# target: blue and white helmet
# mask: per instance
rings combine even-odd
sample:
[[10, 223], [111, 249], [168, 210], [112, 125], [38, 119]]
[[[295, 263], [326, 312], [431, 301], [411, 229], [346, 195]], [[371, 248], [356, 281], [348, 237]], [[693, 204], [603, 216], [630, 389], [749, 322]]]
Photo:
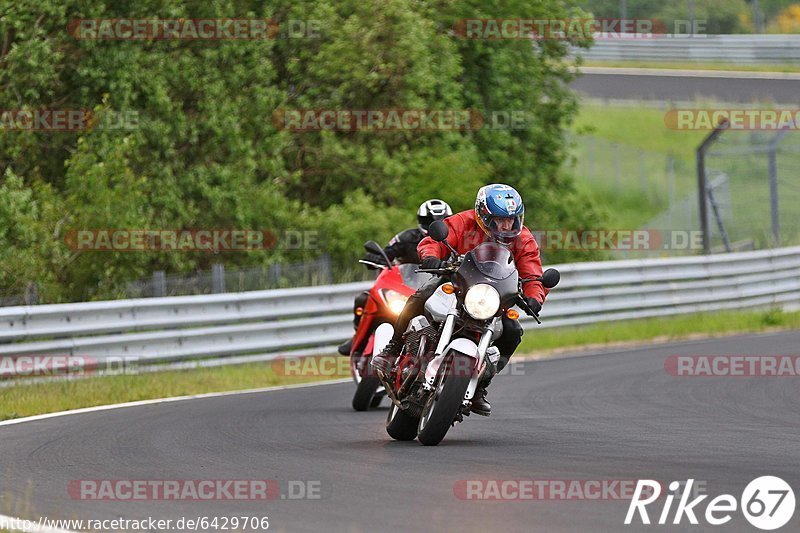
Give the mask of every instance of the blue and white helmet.
[[[478, 224], [484, 232], [496, 242], [508, 245], [521, 233], [524, 221], [524, 205], [520, 194], [512, 187], [502, 184], [493, 184], [482, 187], [478, 192], [475, 207], [475, 213]], [[506, 231], [501, 231], [496, 224], [497, 219], [508, 219], [513, 217], [513, 223], [511, 229]]]

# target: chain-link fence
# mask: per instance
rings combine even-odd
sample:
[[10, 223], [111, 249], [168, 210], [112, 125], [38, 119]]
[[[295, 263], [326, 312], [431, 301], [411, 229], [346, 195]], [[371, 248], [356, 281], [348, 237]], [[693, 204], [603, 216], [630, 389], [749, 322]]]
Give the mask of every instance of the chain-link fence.
[[[753, 249], [800, 244], [800, 135], [794, 129], [777, 132], [726, 130], [706, 154], [708, 228], [713, 251]], [[572, 140], [578, 184], [587, 188], [602, 206], [605, 199], [618, 208], [615, 216], [620, 229], [646, 229], [697, 233], [702, 226], [699, 214], [696, 165], [695, 159], [647, 151], [591, 136], [579, 136]], [[356, 262], [350, 265], [335, 264], [325, 255], [316, 260], [300, 263], [279, 264], [243, 269], [226, 269], [219, 263], [209, 271], [187, 274], [170, 274], [155, 272], [147, 278], [124, 283], [119, 298], [129, 298], [205, 294], [320, 285], [374, 279], [375, 274]], [[32, 283], [22, 295], [0, 295], [0, 306], [38, 304], [39, 300], [36, 285]], [[644, 252], [616, 251], [608, 258], [653, 257], [653, 249]], [[667, 255], [700, 253], [696, 246], [669, 249]]]
[[316, 260], [300, 263], [278, 263], [267, 266], [242, 269], [227, 269], [221, 264], [214, 264], [212, 270], [187, 275], [167, 274], [157, 271], [150, 277], [127, 283], [124, 298], [133, 298], [207, 294], [229, 292], [237, 292], [342, 283], [372, 279], [376, 275], [357, 262], [352, 265], [334, 265], [328, 256], [323, 255]]
[[630, 220], [637, 228], [649, 215], [654, 215], [675, 206], [682, 198], [681, 191], [693, 184], [694, 166], [693, 159], [675, 155], [648, 151], [589, 135], [582, 135], [573, 139], [573, 154], [576, 163], [575, 172], [579, 177], [579, 183], [590, 190], [593, 196], [602, 203], [606, 199], [613, 199], [613, 205], [629, 204], [637, 208], [631, 212]]
[[[375, 278], [376, 272], [368, 269], [362, 264], [355, 262], [345, 265], [333, 263], [328, 255], [324, 255], [314, 260], [298, 263], [276, 263], [264, 266], [239, 269], [227, 268], [221, 263], [213, 264], [211, 270], [185, 274], [167, 274], [162, 271], [153, 272], [151, 276], [137, 280], [122, 283], [121, 287], [116, 293], [116, 298], [147, 298], [151, 297], [193, 295], [312, 286], [370, 280]], [[35, 305], [40, 303], [36, 283], [31, 283], [22, 295], [0, 295], [0, 306]]]
[[[778, 131], [755, 131], [725, 130], [707, 151], [705, 159], [706, 185], [706, 218], [712, 253], [800, 244], [800, 135], [794, 129]], [[677, 234], [690, 235], [692, 242], [682, 247], [671, 247], [659, 255], [702, 254], [700, 239], [695, 239], [703, 226], [699, 212], [697, 159], [649, 152], [591, 136], [583, 136], [575, 139], [573, 144], [576, 161], [576, 171], [581, 181], [601, 203], [608, 197], [609, 204], [617, 207], [614, 217], [621, 229], [622, 221], [630, 221], [633, 228], [662, 231], [667, 240]], [[642, 252], [618, 251], [611, 255], [617, 258], [650, 257], [660, 250], [647, 250]]]
[[715, 212], [713, 202], [708, 214], [713, 247], [720, 248], [736, 247], [737, 243], [750, 243], [755, 249], [800, 244], [800, 135], [794, 130], [787, 129], [779, 131], [749, 131], [725, 130], [706, 153], [705, 165], [708, 176], [723, 174], [729, 178], [730, 192], [728, 199], [719, 202], [719, 215]]

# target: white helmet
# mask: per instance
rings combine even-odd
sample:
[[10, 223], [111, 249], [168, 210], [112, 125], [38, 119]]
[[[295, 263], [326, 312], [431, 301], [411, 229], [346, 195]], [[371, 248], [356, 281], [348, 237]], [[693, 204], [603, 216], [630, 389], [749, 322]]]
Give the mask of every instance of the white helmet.
[[442, 220], [452, 215], [453, 213], [451, 207], [444, 201], [437, 199], [431, 199], [422, 203], [419, 208], [417, 213], [418, 225], [420, 230], [427, 235], [428, 229], [432, 222], [438, 220]]

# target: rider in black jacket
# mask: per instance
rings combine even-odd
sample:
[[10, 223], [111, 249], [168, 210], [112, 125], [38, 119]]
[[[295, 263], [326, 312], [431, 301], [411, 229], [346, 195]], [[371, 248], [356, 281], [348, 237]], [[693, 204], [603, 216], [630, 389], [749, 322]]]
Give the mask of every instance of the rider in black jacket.
[[[418, 227], [405, 230], [395, 235], [383, 249], [390, 261], [395, 261], [399, 264], [410, 263], [419, 263], [419, 258], [417, 254], [417, 246], [422, 239], [427, 236], [428, 228], [432, 222], [443, 219], [452, 215], [452, 210], [446, 202], [438, 199], [431, 199], [422, 203], [417, 212]], [[369, 293], [366, 291], [359, 294], [354, 300], [354, 326], [357, 330], [361, 315], [356, 313], [356, 310], [365, 306]], [[351, 338], [338, 347], [338, 352], [343, 355], [350, 355], [353, 339]], [[378, 264], [382, 264], [386, 261], [378, 254], [368, 252], [363, 259]]]

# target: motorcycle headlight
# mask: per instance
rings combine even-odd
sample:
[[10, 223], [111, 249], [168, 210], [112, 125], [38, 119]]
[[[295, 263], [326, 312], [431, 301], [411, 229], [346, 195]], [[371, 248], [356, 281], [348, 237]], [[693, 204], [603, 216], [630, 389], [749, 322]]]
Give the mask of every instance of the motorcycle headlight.
[[500, 296], [496, 289], [490, 285], [486, 284], [477, 284], [469, 289], [465, 295], [464, 306], [467, 312], [474, 318], [478, 320], [487, 320], [492, 317], [498, 312], [500, 304]]
[[391, 312], [397, 315], [402, 311], [408, 298], [409, 297], [396, 291], [389, 289], [385, 289], [380, 292], [383, 298]]

